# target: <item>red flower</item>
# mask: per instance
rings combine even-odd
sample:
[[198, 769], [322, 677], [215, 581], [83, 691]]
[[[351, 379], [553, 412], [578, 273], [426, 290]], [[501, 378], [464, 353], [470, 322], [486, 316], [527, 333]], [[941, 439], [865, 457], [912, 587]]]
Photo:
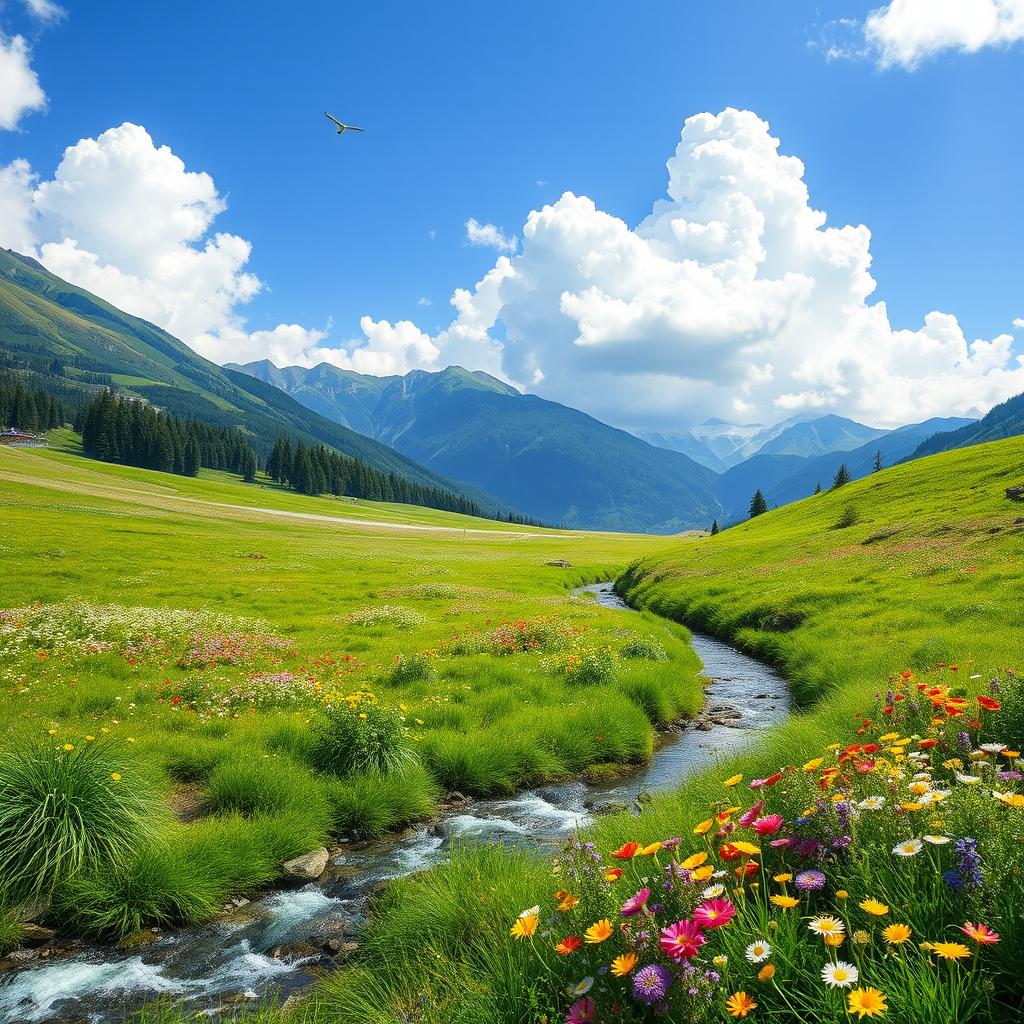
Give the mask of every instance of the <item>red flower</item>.
[[639, 847], [639, 842], [632, 841], [625, 844], [610, 855], [614, 858], [625, 860], [632, 859]]
[[581, 940], [576, 936], [570, 935], [566, 937], [554, 947], [555, 951], [561, 955], [569, 955], [581, 946]]
[[738, 860], [742, 855], [738, 849], [730, 843], [725, 843], [720, 848], [719, 853], [722, 859], [726, 861]]
[[929, 749], [935, 747], [939, 741], [933, 738], [928, 739], [920, 740], [917, 745], [920, 749]]
[[176, 695], [176, 696], [172, 697], [171, 703], [174, 705], [178, 705], [181, 701], [181, 697]]
[[980, 706], [990, 711], [996, 711], [1000, 710], [1001, 706], [1000, 702], [993, 698], [986, 696], [978, 696], [977, 701]]

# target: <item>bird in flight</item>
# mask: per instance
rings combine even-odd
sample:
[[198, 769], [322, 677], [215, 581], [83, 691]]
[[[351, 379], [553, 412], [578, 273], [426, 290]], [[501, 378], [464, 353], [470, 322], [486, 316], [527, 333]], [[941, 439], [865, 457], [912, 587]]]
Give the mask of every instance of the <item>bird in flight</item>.
[[348, 125], [343, 123], [328, 113], [324, 112], [326, 117], [333, 122], [337, 127], [337, 134], [341, 135], [346, 131], [364, 131], [363, 129], [352, 125]]

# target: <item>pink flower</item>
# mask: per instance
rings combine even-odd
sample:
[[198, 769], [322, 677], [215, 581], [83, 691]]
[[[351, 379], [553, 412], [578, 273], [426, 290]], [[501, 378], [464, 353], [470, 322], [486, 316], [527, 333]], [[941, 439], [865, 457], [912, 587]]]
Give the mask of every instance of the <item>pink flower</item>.
[[753, 822], [753, 827], [756, 833], [763, 836], [771, 835], [778, 831], [784, 823], [784, 819], [781, 815], [774, 813], [759, 818]]
[[755, 819], [759, 816], [764, 807], [764, 801], [759, 801], [738, 819], [738, 824], [742, 827], [750, 826]]
[[591, 1024], [596, 1020], [597, 1008], [595, 1001], [590, 996], [585, 996], [574, 1003], [569, 1010], [565, 1019], [565, 1024]]
[[699, 949], [706, 941], [700, 926], [694, 920], [686, 919], [671, 925], [661, 930], [660, 945], [665, 954], [675, 959], [687, 959], [697, 955]]
[[650, 896], [650, 889], [645, 887], [637, 892], [635, 895], [626, 900], [621, 909], [621, 915], [625, 917], [635, 916], [643, 911]]
[[728, 899], [716, 899], [706, 901], [696, 908], [693, 915], [694, 922], [702, 929], [714, 929], [726, 925], [736, 914], [736, 907]]

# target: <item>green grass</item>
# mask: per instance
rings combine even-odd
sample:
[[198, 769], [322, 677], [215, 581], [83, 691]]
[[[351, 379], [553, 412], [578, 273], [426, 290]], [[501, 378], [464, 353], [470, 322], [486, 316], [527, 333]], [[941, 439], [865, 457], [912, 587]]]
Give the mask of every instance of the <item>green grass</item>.
[[[652, 752], [656, 724], [694, 711], [701, 701], [696, 662], [683, 631], [652, 618], [642, 625], [668, 654], [661, 663], [615, 658], [638, 620], [568, 595], [579, 583], [611, 578], [642, 553], [668, 548], [672, 539], [513, 528], [429, 509], [303, 497], [272, 486], [247, 486], [213, 471], [191, 479], [85, 460], [70, 432], [55, 432], [50, 450], [0, 450], [0, 506], [6, 526], [0, 550], [4, 610], [0, 609], [0, 750], [43, 741], [82, 747], [85, 735], [119, 742], [128, 753], [128, 772], [151, 781], [182, 820], [163, 825], [113, 871], [82, 864], [63, 877], [50, 920], [62, 929], [114, 935], [150, 921], [194, 920], [215, 912], [227, 896], [274, 880], [282, 861], [338, 835], [377, 835], [433, 813], [444, 790], [504, 794], [529, 783], [570, 777], [592, 766], [640, 761]], [[371, 691], [388, 713], [402, 716], [396, 735], [413, 758], [401, 774], [365, 770], [396, 765], [356, 760], [323, 765], [316, 755], [326, 708]], [[568, 655], [611, 646], [613, 677], [592, 686], [573, 685], [562, 669]], [[570, 570], [545, 564], [559, 558], [572, 562]]]
[[[602, 818], [588, 835], [606, 854], [628, 840], [645, 842], [684, 834], [726, 798], [745, 806], [752, 796], [720, 787], [727, 774], [762, 777], [857, 739], [858, 711], [870, 711], [894, 672], [956, 662], [959, 673], [941, 670], [938, 678], [975, 692], [991, 677], [1024, 667], [1018, 608], [1024, 537], [1020, 508], [1005, 501], [1003, 488], [1021, 482], [1024, 442], [1016, 439], [904, 465], [765, 515], [713, 538], [691, 540], [638, 562], [621, 578], [620, 587], [640, 607], [721, 636], [783, 669], [804, 709], [743, 753], [690, 780], [676, 792], [655, 798], [638, 818], [628, 814]], [[552, 890], [567, 886], [545, 860], [486, 850], [467, 850], [445, 866], [391, 886], [377, 902], [359, 964], [325, 980], [308, 1021], [402, 1021], [413, 1013], [425, 1024], [449, 1019], [535, 1023], [559, 1001], [559, 1016], [572, 1001], [559, 996], [560, 986], [593, 971], [593, 956], [573, 965], [547, 954], [553, 977], [546, 977], [528, 943], [514, 944], [507, 932], [521, 910], [540, 902], [547, 923]], [[908, 865], [893, 858], [889, 846], [907, 830], [867, 837], [858, 876], [843, 875], [852, 894], [889, 897], [901, 920], [907, 914], [920, 938], [956, 940], [951, 929], [965, 919], [997, 921], [1004, 940], [985, 956], [997, 987], [963, 986], [953, 974], [940, 975], [916, 949], [903, 975], [900, 961], [886, 961], [865, 979], [891, 991], [889, 1020], [1013, 1021], [1022, 995], [1016, 965], [1024, 940], [1019, 829], [1012, 817], [993, 818], [994, 800], [973, 803], [969, 795], [951, 806], [945, 828], [953, 835], [976, 835], [982, 844], [990, 887], [983, 902], [957, 904], [942, 886], [908, 881]], [[799, 953], [796, 912], [774, 941], [794, 959], [781, 979], [803, 1008], [795, 1017], [787, 1008], [754, 1014], [754, 1020], [846, 1019], [838, 1001], [820, 1002], [814, 976], [824, 960]], [[745, 943], [752, 935], [737, 928], [729, 937], [730, 983], [750, 991], [764, 1005], [780, 1004], [742, 971]], [[1005, 700], [1007, 732], [1020, 735], [1024, 706], [1011, 679]], [[770, 794], [791, 818], [814, 793], [794, 787]], [[834, 530], [848, 507], [855, 509], [856, 524]], [[578, 933], [593, 919], [584, 917], [561, 927]], [[708, 1019], [727, 1020], [721, 998]]]

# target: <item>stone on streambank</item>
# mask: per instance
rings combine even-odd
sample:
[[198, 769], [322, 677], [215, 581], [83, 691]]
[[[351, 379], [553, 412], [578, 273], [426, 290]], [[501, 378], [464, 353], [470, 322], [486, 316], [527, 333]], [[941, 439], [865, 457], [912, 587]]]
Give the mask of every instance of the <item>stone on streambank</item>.
[[324, 872], [329, 860], [329, 851], [324, 847], [320, 847], [283, 863], [282, 868], [285, 877], [302, 881], [310, 881], [318, 879]]

